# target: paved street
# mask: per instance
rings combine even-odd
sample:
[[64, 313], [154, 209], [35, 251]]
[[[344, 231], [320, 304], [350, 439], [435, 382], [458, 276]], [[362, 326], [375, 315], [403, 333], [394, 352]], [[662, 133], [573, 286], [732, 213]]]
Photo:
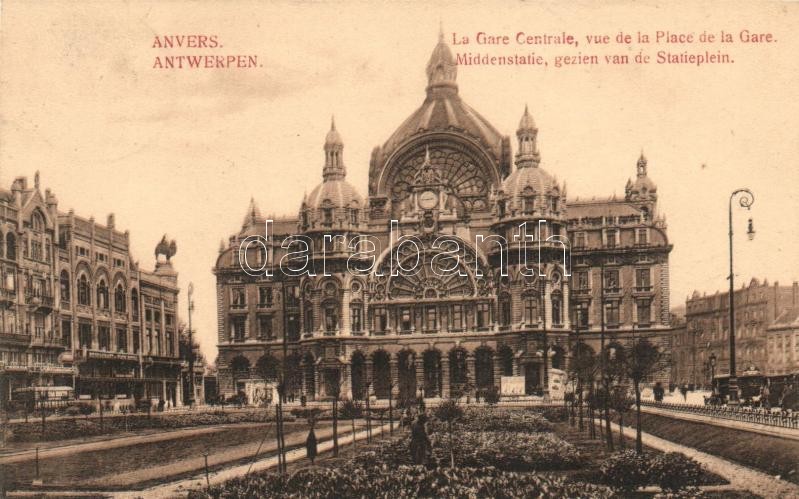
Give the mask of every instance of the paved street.
[[[134, 488], [140, 485], [187, 475], [204, 468], [203, 452], [209, 453], [209, 468], [214, 469], [227, 464], [243, 461], [254, 456], [263, 440], [259, 455], [267, 455], [275, 451], [274, 425], [269, 423], [196, 428], [152, 435], [143, 435], [51, 448], [40, 453], [40, 476], [45, 485], [86, 489]], [[29, 485], [35, 476], [33, 453], [28, 452], [0, 458], [3, 478], [7, 484]], [[307, 424], [303, 422], [286, 423], [287, 445], [291, 446], [303, 443], [307, 434]], [[330, 437], [332, 433], [331, 422], [321, 422], [316, 432], [319, 439]], [[351, 426], [347, 423], [339, 426], [340, 435], [345, 434]]]

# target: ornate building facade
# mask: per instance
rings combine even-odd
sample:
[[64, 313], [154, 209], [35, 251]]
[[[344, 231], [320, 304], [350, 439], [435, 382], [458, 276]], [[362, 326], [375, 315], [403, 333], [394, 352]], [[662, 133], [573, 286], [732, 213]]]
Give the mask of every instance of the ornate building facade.
[[48, 189], [41, 192], [38, 172], [32, 187], [23, 176], [15, 180], [10, 191], [0, 190], [0, 261], [2, 265], [2, 284], [0, 291], [0, 401], [10, 401], [18, 389], [34, 386], [73, 387], [75, 396], [82, 398], [115, 400], [114, 405], [131, 405], [144, 398], [180, 404], [180, 363], [178, 347], [177, 297], [179, 292], [176, 273], [169, 259], [174, 253], [164, 239], [156, 251], [156, 271], [143, 271], [131, 255], [129, 233], [116, 230], [113, 214], [109, 215], [105, 225], [78, 216], [72, 211], [60, 213], [55, 195]]
[[[768, 376], [780, 375], [796, 372], [789, 367], [795, 358], [790, 331], [790, 309], [799, 306], [799, 284], [782, 286], [753, 278], [735, 291], [736, 359], [736, 370], [738, 375], [744, 372], [755, 372]], [[680, 384], [685, 383], [698, 386], [709, 386], [712, 374], [718, 377], [728, 377], [730, 368], [729, 331], [729, 292], [719, 292], [709, 295], [695, 291], [686, 301], [685, 326], [674, 330], [672, 382]], [[716, 365], [711, 370], [710, 363], [711, 355], [715, 358]]]
[[[668, 255], [671, 250], [664, 220], [657, 210], [657, 188], [648, 175], [647, 160], [641, 154], [623, 198], [568, 199], [565, 185], [544, 169], [537, 144], [538, 128], [526, 108], [516, 130], [514, 154], [510, 140], [461, 99], [456, 79], [457, 66], [442, 37], [427, 64], [426, 99], [371, 156], [367, 198], [346, 180], [343, 140], [333, 123], [325, 141], [321, 183], [299, 203], [298, 215], [271, 221], [265, 246], [244, 243], [267, 233], [266, 221], [252, 200], [240, 231], [222, 243], [216, 265], [220, 393], [247, 391], [247, 384], [275, 380], [284, 364], [289, 395], [321, 398], [338, 391], [349, 397], [440, 397], [498, 386], [502, 375], [523, 378], [524, 393], [535, 396], [548, 390], [550, 373], [565, 369], [571, 342], [583, 339], [597, 350], [600, 335], [623, 342], [634, 336], [670, 337], [669, 295]], [[281, 241], [296, 234], [312, 250], [306, 275], [291, 276], [277, 267], [295, 248]], [[241, 257], [269, 273], [244, 271]], [[447, 259], [447, 275], [431, 270]], [[370, 272], [352, 272], [353, 266]]]

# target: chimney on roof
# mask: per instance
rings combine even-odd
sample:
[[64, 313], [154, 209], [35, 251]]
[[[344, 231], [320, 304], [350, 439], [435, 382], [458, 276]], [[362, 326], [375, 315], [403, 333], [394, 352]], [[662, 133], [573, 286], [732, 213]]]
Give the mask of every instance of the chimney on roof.
[[22, 191], [27, 190], [27, 178], [23, 176], [22, 176], [15, 178], [15, 179], [12, 185], [12, 192]]
[[113, 230], [115, 227], [115, 217], [114, 213], [110, 213], [107, 217], [107, 228]]
[[795, 307], [799, 304], [797, 301], [799, 298], [799, 282], [795, 281], [793, 282], [792, 291], [792, 306]]

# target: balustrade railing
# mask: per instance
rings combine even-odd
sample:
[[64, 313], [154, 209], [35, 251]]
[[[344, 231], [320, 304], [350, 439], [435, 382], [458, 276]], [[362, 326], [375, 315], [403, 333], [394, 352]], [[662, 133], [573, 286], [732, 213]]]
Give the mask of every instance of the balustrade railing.
[[682, 404], [663, 402], [641, 401], [642, 406], [700, 415], [708, 417], [739, 421], [792, 429], [799, 429], [799, 411], [787, 411], [777, 408], [767, 410], [763, 408], [755, 408], [742, 406]]

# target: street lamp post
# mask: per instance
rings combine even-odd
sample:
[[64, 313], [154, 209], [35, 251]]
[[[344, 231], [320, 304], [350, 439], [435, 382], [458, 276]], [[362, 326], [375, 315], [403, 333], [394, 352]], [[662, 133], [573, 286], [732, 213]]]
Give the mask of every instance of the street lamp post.
[[[734, 274], [733, 259], [733, 200], [738, 196], [739, 206], [749, 210], [754, 201], [754, 196], [751, 190], [745, 188], [741, 188], [732, 192], [729, 199], [729, 282], [729, 336], [730, 364], [729, 393], [730, 401], [738, 401], [738, 392], [736, 371], [735, 328]], [[751, 217], [749, 220], [747, 234], [750, 240], [753, 239], [755, 233]]]
[[195, 387], [193, 339], [192, 322], [192, 312], [194, 308], [193, 297], [193, 284], [189, 282], [188, 289], [188, 350], [189, 392], [188, 403], [190, 407], [193, 407], [195, 403]]
[[715, 389], [714, 385], [715, 375], [716, 357], [712, 352], [709, 358], [709, 362], [711, 378], [711, 389], [713, 393], [715, 393]]

